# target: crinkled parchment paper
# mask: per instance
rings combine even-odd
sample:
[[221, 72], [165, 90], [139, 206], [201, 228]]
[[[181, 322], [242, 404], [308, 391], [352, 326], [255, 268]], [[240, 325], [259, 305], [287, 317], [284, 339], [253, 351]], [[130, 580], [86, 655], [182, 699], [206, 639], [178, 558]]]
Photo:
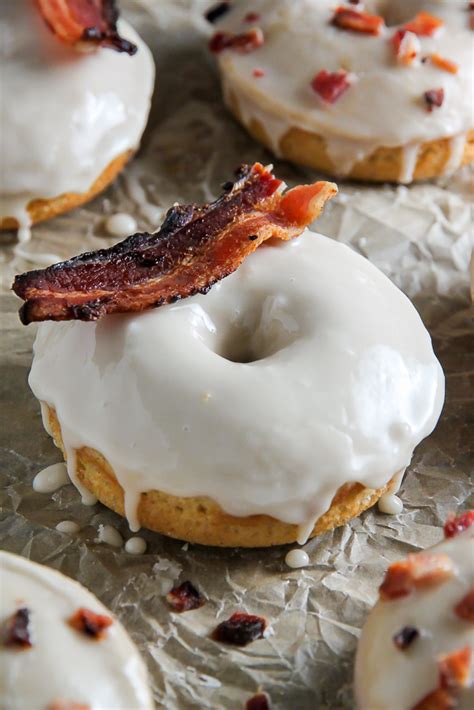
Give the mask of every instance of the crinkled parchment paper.
[[[441, 538], [441, 525], [448, 512], [473, 503], [473, 387], [474, 355], [468, 272], [471, 244], [472, 205], [468, 170], [437, 185], [406, 187], [374, 187], [340, 184], [340, 193], [316, 225], [319, 230], [350, 245], [373, 261], [411, 297], [433, 334], [435, 347], [447, 375], [447, 402], [435, 433], [417, 449], [401, 491], [406, 508], [397, 518], [381, 514], [375, 509], [350, 523], [305, 545], [312, 564], [296, 572], [284, 566], [285, 548], [251, 551], [204, 549], [143, 532], [149, 546], [146, 555], [134, 557], [119, 549], [95, 542], [99, 523], [115, 524], [125, 538], [132, 536], [124, 522], [101, 506], [84, 507], [71, 484], [50, 496], [34, 493], [31, 484], [35, 472], [61, 458], [41, 426], [39, 408], [26, 384], [35, 327], [22, 328], [15, 313], [19, 302], [7, 291], [14, 273], [35, 266], [35, 254], [65, 256], [112, 243], [103, 230], [104, 217], [119, 210], [134, 214], [141, 228], [154, 230], [173, 201], [206, 201], [214, 197], [239, 161], [275, 162], [277, 172], [291, 184], [314, 175], [275, 160], [241, 130], [222, 106], [216, 72], [204, 44], [210, 29], [202, 18], [203, 0], [139, 0], [122, 3], [125, 15], [136, 25], [155, 52], [158, 72], [151, 120], [140, 154], [108, 191], [86, 207], [33, 229], [33, 241], [23, 246], [30, 260], [13, 255], [14, 234], [0, 236], [3, 284], [0, 300], [2, 319], [1, 352], [1, 546], [58, 569], [84, 583], [121, 618], [139, 646], [150, 669], [157, 705], [168, 708], [240, 708], [259, 687], [268, 691], [275, 708], [298, 710], [353, 708], [352, 667], [359, 630], [377, 595], [377, 588], [387, 564], [410, 551], [430, 546]], [[208, 637], [217, 622], [239, 609], [266, 616], [271, 628], [269, 637], [237, 650], [216, 643]], [[163, 596], [175, 580], [192, 580], [208, 599], [203, 609], [179, 615], [170, 613]], [[82, 532], [73, 537], [55, 531], [55, 525], [64, 519], [80, 522]]]

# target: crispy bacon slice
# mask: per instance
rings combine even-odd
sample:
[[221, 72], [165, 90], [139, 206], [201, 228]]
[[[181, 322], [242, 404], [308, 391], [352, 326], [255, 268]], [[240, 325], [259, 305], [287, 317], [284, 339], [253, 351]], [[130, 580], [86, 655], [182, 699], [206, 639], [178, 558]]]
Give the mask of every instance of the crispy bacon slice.
[[393, 564], [388, 568], [385, 578], [379, 590], [381, 598], [385, 600], [392, 600], [404, 597], [417, 590], [438, 585], [451, 577], [454, 571], [454, 566], [449, 556], [443, 553], [419, 553], [417, 554], [409, 554], [406, 560], [400, 561]]
[[446, 538], [450, 538], [462, 533], [463, 532], [474, 525], [474, 509], [472, 509], [464, 512], [457, 516], [450, 515], [444, 526], [444, 534]]
[[425, 11], [418, 12], [413, 19], [404, 25], [404, 29], [414, 33], [419, 36], [432, 36], [444, 25], [444, 21], [437, 17]]
[[474, 588], [472, 588], [457, 604], [454, 609], [455, 614], [460, 618], [474, 625]]
[[109, 313], [135, 312], [169, 303], [199, 293], [206, 294], [214, 284], [237, 269], [244, 259], [263, 242], [272, 237], [287, 240], [299, 235], [319, 214], [327, 200], [336, 195], [337, 189], [333, 183], [321, 182], [296, 187], [283, 194], [283, 183], [258, 163], [252, 166], [242, 166], [238, 172], [236, 183], [225, 184], [226, 192], [213, 203], [199, 207], [195, 205], [176, 206], [170, 209], [160, 230], [153, 234], [146, 233], [136, 234], [109, 249], [86, 253], [42, 270], [33, 271], [16, 277], [12, 290], [26, 302], [19, 311], [23, 324], [43, 320], [95, 320]]
[[337, 7], [331, 20], [331, 24], [343, 30], [353, 31], [373, 35], [379, 35], [384, 25], [383, 17], [377, 15], [373, 15], [353, 9], [342, 6]]
[[71, 45], [76, 45], [84, 43], [109, 48], [132, 55], [136, 53], [137, 46], [119, 35], [117, 28], [117, 23], [119, 15], [115, 0], [36, 0], [43, 18], [48, 26], [61, 42]]

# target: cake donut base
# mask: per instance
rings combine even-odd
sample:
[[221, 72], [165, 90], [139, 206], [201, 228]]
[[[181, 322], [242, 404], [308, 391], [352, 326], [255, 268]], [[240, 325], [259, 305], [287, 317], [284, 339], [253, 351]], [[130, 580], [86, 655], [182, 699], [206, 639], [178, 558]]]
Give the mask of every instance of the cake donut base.
[[[69, 192], [53, 197], [46, 199], [36, 199], [29, 202], [27, 209], [32, 224], [47, 220], [76, 208], [90, 201], [106, 188], [113, 181], [133, 155], [134, 150], [127, 150], [112, 160], [97, 178], [86, 192], [82, 193]], [[16, 229], [20, 226], [17, 219], [13, 217], [8, 216], [4, 217], [0, 217], [0, 230]]]
[[[294, 163], [306, 166], [322, 172], [330, 176], [372, 182], [410, 182], [437, 178], [449, 173], [448, 168], [453, 158], [451, 137], [420, 143], [416, 153], [416, 161], [410, 175], [405, 179], [405, 152], [410, 147], [406, 146], [376, 148], [368, 157], [356, 163], [348, 172], [341, 175], [328, 155], [325, 140], [322, 136], [292, 125], [278, 142], [278, 156]], [[252, 117], [249, 121], [245, 121], [239, 107], [239, 102], [236, 94], [228, 90], [226, 100], [229, 109], [242, 126], [259, 142], [274, 153], [275, 146], [264, 119]], [[462, 153], [460, 165], [474, 163], [474, 129], [468, 133]], [[259, 114], [264, 116], [263, 108], [259, 108]], [[271, 126], [272, 119], [269, 115], [268, 126]]]
[[[143, 527], [180, 540], [209, 546], [230, 547], [263, 547], [293, 543], [297, 540], [299, 526], [285, 523], [267, 515], [257, 515], [238, 517], [226, 514], [217, 503], [206, 497], [180, 497], [153, 490], [142, 494], [138, 509], [138, 519]], [[96, 450], [85, 447], [76, 451], [76, 474], [79, 482], [103, 504], [123, 516], [124, 512], [124, 494], [108, 461]], [[391, 480], [385, 487], [377, 489], [367, 488], [358, 483], [350, 483], [342, 486], [336, 494], [328, 511], [318, 519], [309, 537], [310, 538], [344, 524], [375, 504], [390, 486]], [[54, 442], [66, 457], [59, 420], [53, 409], [44, 404], [44, 410]]]

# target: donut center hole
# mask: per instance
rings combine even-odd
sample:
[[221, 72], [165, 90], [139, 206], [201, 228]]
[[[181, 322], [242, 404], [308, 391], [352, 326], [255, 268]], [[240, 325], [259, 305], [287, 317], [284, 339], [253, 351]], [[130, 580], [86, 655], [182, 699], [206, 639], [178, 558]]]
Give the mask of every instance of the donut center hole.
[[291, 313], [285, 300], [278, 296], [266, 298], [261, 306], [239, 315], [229, 326], [220, 341], [217, 353], [226, 360], [236, 363], [247, 364], [259, 361], [269, 357], [288, 347], [298, 338], [299, 326], [295, 317]]
[[423, 9], [426, 4], [426, 0], [410, 0], [410, 2], [393, 2], [393, 0], [369, 0], [369, 2], [365, 2], [365, 8], [367, 12], [383, 17], [385, 24], [389, 27], [403, 24], [411, 20], [417, 13]]

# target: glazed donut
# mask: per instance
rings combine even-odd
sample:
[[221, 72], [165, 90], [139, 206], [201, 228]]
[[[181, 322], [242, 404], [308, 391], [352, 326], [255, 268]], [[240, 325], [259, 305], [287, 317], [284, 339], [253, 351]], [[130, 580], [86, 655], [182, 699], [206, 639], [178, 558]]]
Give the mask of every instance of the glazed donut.
[[135, 646], [120, 622], [87, 590], [78, 583], [56, 571], [13, 554], [0, 551], [2, 642], [0, 646], [0, 707], [10, 710], [87, 710], [131, 710], [153, 710], [154, 706], [145, 666]]
[[380, 599], [370, 614], [362, 632], [358, 647], [355, 670], [355, 689], [358, 706], [361, 710], [429, 710], [454, 708], [468, 710], [474, 706], [474, 526], [474, 511], [469, 511], [450, 521], [445, 527], [448, 539], [427, 551], [409, 555], [407, 560], [390, 565], [380, 591]]
[[224, 546], [263, 546], [298, 541], [341, 524], [376, 502], [394, 476], [409, 464], [415, 446], [434, 429], [444, 400], [444, 378], [426, 330], [409, 300], [372, 264], [340, 243], [306, 230], [299, 238], [259, 248], [234, 273], [216, 284], [206, 296], [199, 294], [146, 313], [107, 316], [96, 322], [40, 323], [29, 382], [35, 396], [43, 403], [45, 425], [65, 453], [71, 478], [82, 492], [92, 491], [103, 503], [126, 515], [133, 530], [144, 526], [187, 541]]
[[215, 21], [215, 32], [209, 45], [218, 58], [225, 102], [231, 111], [255, 138], [279, 156], [333, 175], [371, 181], [390, 181], [406, 183], [451, 173], [462, 164], [474, 161], [472, 31], [470, 13], [464, 0], [417, 0], [413, 2], [394, 0], [368, 0], [364, 3], [338, 4], [331, 0], [244, 0], [234, 4], [221, 4], [221, 12], [211, 12], [210, 19]]
[[127, 22], [119, 21], [121, 33], [135, 43], [139, 49], [134, 56], [101, 47], [85, 52], [61, 43], [45, 23], [36, 4], [29, 0], [1, 1], [2, 30], [8, 39], [3, 45], [2, 88], [3, 95], [0, 138], [2, 169], [0, 173], [0, 228], [25, 227], [69, 210], [91, 199], [111, 182], [137, 148], [147, 120], [154, 79], [154, 66], [150, 51]]

